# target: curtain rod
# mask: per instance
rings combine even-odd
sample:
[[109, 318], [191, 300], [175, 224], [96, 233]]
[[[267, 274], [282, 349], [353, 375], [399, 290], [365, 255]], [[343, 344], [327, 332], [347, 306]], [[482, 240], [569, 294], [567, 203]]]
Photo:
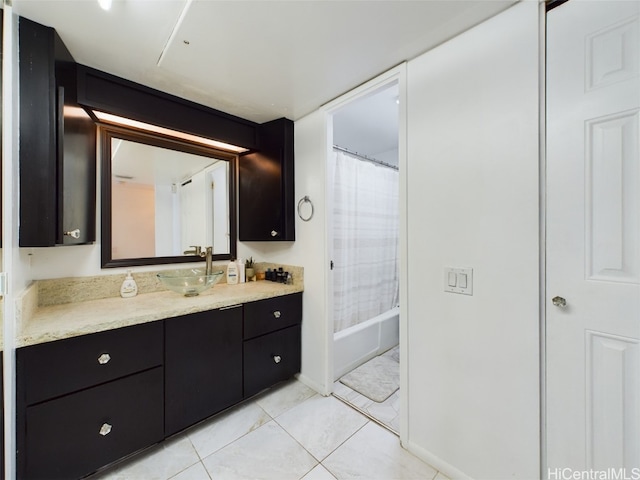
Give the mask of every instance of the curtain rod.
[[389, 168], [396, 170], [399, 170], [398, 166], [393, 165], [388, 163], [359, 153], [337, 145], [333, 145], [334, 149], [357, 157], [363, 160], [376, 164]]

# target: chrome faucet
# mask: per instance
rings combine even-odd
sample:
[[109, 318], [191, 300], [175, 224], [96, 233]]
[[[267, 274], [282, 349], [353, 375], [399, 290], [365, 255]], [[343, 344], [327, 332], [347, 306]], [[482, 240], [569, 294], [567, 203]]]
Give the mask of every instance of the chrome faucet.
[[[206, 270], [205, 274], [207, 275], [211, 275], [212, 273], [212, 246], [209, 246], [205, 248], [205, 252], [201, 252], [198, 254], [206, 259]], [[200, 246], [196, 248], [200, 249]]]
[[199, 246], [189, 246], [195, 250], [187, 250], [183, 252], [185, 256], [186, 255], [189, 255], [202, 256], [201, 249], [201, 247]]

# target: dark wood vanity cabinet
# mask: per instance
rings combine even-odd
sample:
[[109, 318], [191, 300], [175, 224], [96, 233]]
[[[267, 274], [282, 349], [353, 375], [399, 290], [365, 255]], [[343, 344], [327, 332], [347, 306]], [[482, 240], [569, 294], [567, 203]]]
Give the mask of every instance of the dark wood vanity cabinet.
[[165, 436], [169, 436], [210, 416], [242, 400], [242, 304], [234, 307], [218, 310], [197, 313], [165, 320]]
[[243, 348], [244, 370], [244, 396], [249, 397], [278, 382], [289, 378], [300, 371], [301, 356], [300, 339], [300, 326], [302, 318], [302, 293], [263, 300], [246, 304], [244, 310], [244, 341]]
[[239, 157], [239, 240], [244, 241], [295, 241], [294, 156], [294, 130], [293, 121], [282, 118], [256, 126], [259, 151]]
[[96, 142], [96, 126], [88, 115], [76, 105], [76, 64], [55, 30], [21, 17], [19, 21], [20, 148], [20, 246], [25, 247], [83, 244], [95, 242]]
[[164, 436], [164, 405], [163, 330], [161, 321], [17, 349], [17, 465], [18, 479], [66, 479], [79, 478], [122, 457], [162, 440]]
[[123, 328], [20, 348], [16, 352], [17, 424], [17, 479], [74, 479], [83, 477], [128, 455], [152, 445], [281, 381], [289, 378], [300, 370], [300, 328], [302, 312], [302, 293], [297, 293], [220, 309], [190, 314]]

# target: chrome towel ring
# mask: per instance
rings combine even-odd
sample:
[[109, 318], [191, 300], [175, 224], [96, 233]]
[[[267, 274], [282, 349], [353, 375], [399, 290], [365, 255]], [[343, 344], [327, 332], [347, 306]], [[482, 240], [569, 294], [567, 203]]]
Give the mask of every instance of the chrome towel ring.
[[[298, 203], [297, 211], [299, 216], [301, 220], [307, 222], [313, 218], [314, 212], [314, 206], [312, 202], [309, 197], [310, 196], [303, 196]], [[310, 206], [310, 213], [305, 217], [302, 212], [302, 208], [305, 204], [309, 204]]]

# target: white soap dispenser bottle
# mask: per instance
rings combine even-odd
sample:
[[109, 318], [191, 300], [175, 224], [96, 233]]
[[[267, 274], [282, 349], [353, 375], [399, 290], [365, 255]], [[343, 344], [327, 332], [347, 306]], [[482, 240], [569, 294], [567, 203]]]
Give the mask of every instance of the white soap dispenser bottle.
[[233, 285], [238, 284], [238, 270], [236, 262], [233, 260], [231, 260], [228, 265], [227, 268], [227, 284]]
[[121, 297], [125, 298], [132, 297], [137, 295], [138, 289], [137, 285], [131, 274], [131, 270], [127, 270], [127, 275], [121, 286], [120, 293]]

